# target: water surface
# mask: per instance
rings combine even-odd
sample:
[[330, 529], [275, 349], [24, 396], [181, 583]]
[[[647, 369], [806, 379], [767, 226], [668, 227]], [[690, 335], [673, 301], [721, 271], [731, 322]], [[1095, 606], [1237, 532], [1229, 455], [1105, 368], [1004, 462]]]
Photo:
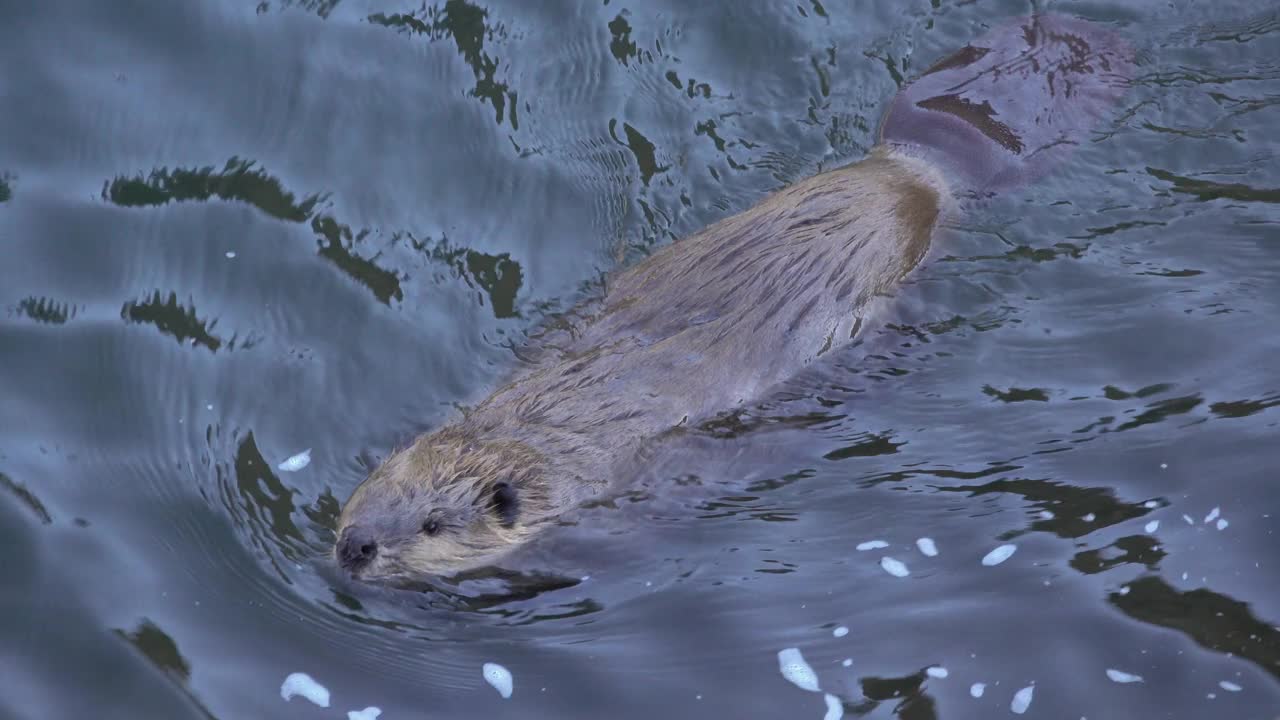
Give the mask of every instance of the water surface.
[[[796, 647], [845, 717], [1004, 718], [1018, 690], [1034, 686], [1027, 718], [1273, 718], [1280, 714], [1280, 502], [1273, 500], [1280, 457], [1280, 142], [1280, 14], [1266, 2], [1038, 3], [1112, 25], [1139, 48], [1139, 73], [1130, 96], [1071, 162], [1029, 189], [985, 204], [938, 234], [932, 254], [901, 291], [874, 353], [839, 356], [749, 411], [664, 446], [625, 499], [596, 506], [530, 553], [523, 571], [392, 595], [351, 587], [336, 576], [326, 555], [340, 503], [379, 457], [483, 395], [517, 363], [510, 348], [543, 319], [593, 292], [602, 274], [816, 172], [863, 156], [887, 101], [902, 83], [995, 23], [1031, 9], [1021, 2], [471, 2], [61, 0], [0, 5], [0, 387], [0, 538], [8, 551], [0, 607], [0, 717], [333, 718], [376, 705], [384, 718], [822, 718], [831, 705], [784, 678], [777, 653]], [[330, 708], [280, 698], [281, 682], [303, 671], [331, 691]], [[510, 670], [515, 692], [506, 700], [483, 679], [487, 661]], [[277, 464], [310, 447], [311, 464], [292, 473]], [[1004, 563], [983, 565], [984, 555], [1006, 543], [1018, 548]], [[905, 566], [905, 578], [882, 569], [886, 556]]]

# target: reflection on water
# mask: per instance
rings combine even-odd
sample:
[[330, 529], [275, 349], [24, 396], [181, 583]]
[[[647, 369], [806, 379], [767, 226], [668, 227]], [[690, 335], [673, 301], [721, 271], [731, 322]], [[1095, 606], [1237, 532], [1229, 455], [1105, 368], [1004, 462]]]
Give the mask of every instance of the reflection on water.
[[[10, 559], [0, 597], [0, 715], [8, 717], [322, 718], [318, 707], [279, 699], [280, 681], [302, 670], [333, 691], [332, 717], [374, 704], [388, 717], [822, 717], [823, 696], [798, 690], [778, 673], [777, 650], [800, 647], [847, 717], [986, 718], [1005, 715], [1018, 688], [1036, 687], [1028, 717], [1271, 717], [1280, 702], [1275, 488], [1280, 388], [1271, 369], [1280, 350], [1280, 148], [1280, 19], [1254, 2], [1099, 4], [1080, 10], [1134, 39], [1142, 67], [1124, 107], [1059, 170], [1023, 193], [994, 198], [938, 232], [932, 252], [856, 349], [804, 373], [771, 399], [665, 438], [627, 491], [590, 505], [503, 566], [388, 589], [340, 578], [328, 556], [340, 503], [383, 455], [480, 398], [514, 366], [563, 339], [554, 328], [523, 348], [545, 319], [600, 291], [600, 274], [737, 211], [797, 179], [863, 156], [891, 93], [998, 20], [1027, 10], [1016, 3], [832, 4], [588, 0], [396, 2], [245, 0], [129, 7], [71, 0], [15, 5], [0, 28], [0, 64], [9, 68], [0, 156], [0, 516]], [[480, 676], [486, 661], [511, 669], [516, 692], [505, 701]], [[278, 462], [308, 447], [314, 461], [299, 472], [277, 471]], [[1003, 542], [1018, 552], [994, 568], [980, 560]], [[1108, 667], [1143, 676], [1143, 683], [1112, 683]], [[904, 562], [906, 578], [884, 572], [882, 555]]]
[[1280, 631], [1273, 624], [1261, 621], [1250, 611], [1250, 605], [1205, 588], [1181, 591], [1157, 576], [1145, 576], [1127, 584], [1124, 592], [1113, 592], [1108, 597], [1109, 602], [1130, 617], [1143, 622], [1180, 631], [1206, 649], [1247, 659], [1272, 676], [1280, 678]]
[[981, 485], [954, 485], [940, 489], [945, 492], [964, 492], [975, 498], [992, 493], [1009, 493], [1025, 499], [1025, 506], [1034, 518], [1024, 530], [1007, 532], [997, 537], [1002, 540], [1012, 539], [1027, 532], [1049, 532], [1063, 538], [1079, 538], [1106, 527], [1123, 523], [1142, 516], [1151, 511], [1144, 503], [1126, 503], [1119, 500], [1112, 489], [1099, 487], [1079, 487], [1052, 480], [1037, 480], [1022, 478], [1011, 478], [992, 481]]
[[47, 525], [52, 522], [52, 517], [42, 502], [25, 486], [18, 483], [4, 473], [0, 473], [0, 487], [28, 508], [43, 524]]
[[502, 24], [488, 24], [488, 10], [462, 0], [448, 0], [441, 6], [425, 6], [417, 12], [389, 15], [378, 13], [368, 16], [368, 22], [422, 36], [431, 41], [453, 39], [458, 52], [475, 74], [475, 85], [468, 94], [492, 106], [498, 125], [508, 121], [513, 131], [519, 130], [517, 94], [505, 82], [495, 79], [502, 61], [484, 50], [485, 41], [506, 40], [507, 31]]
[[256, 544], [274, 558], [276, 550], [287, 561], [296, 562], [300, 559], [307, 539], [294, 523], [295, 506], [292, 498], [294, 491], [284, 485], [267, 464], [257, 447], [252, 433], [248, 433], [239, 443], [234, 463], [234, 489], [230, 485], [230, 479], [226, 473], [219, 472], [224, 501], [250, 530]]
[[1266, 202], [1273, 203], [1280, 202], [1280, 189], [1261, 189], [1238, 183], [1222, 183], [1179, 176], [1165, 170], [1147, 167], [1147, 172], [1157, 179], [1172, 183], [1171, 192], [1194, 195], [1198, 200], [1205, 201], [1217, 199], [1227, 199], [1248, 202]]
[[926, 680], [926, 675], [923, 670], [915, 674], [896, 678], [880, 678], [870, 677], [861, 679], [861, 689], [865, 700], [850, 709], [855, 717], [867, 716], [883, 704], [890, 704], [893, 716], [906, 720], [934, 720], [938, 717], [935, 700], [924, 691], [923, 686]]
[[133, 632], [117, 629], [112, 632], [133, 646], [186, 696], [202, 717], [209, 719], [215, 718], [190, 689], [191, 667], [187, 659], [183, 657], [177, 645], [171, 637], [149, 620], [143, 618]]
[[36, 322], [61, 325], [74, 318], [77, 312], [78, 307], [46, 297], [26, 297], [19, 301], [11, 311], [15, 314], [22, 315]]
[[[250, 161], [232, 157], [220, 172], [209, 166], [195, 170], [154, 170], [146, 179], [119, 177], [103, 185], [102, 198], [122, 207], [145, 207], [185, 201], [206, 201], [212, 198], [244, 202], [277, 219], [309, 225], [317, 237], [319, 255], [368, 289], [384, 304], [403, 300], [402, 275], [379, 267], [375, 258], [364, 258], [353, 251], [372, 231], [355, 231], [322, 212], [327, 196], [314, 194], [299, 200], [276, 179]], [[392, 244], [402, 240], [434, 262], [448, 267], [470, 287], [478, 288], [498, 319], [517, 317], [516, 301], [523, 273], [509, 253], [493, 255], [451, 246], [446, 236], [435, 242], [405, 233], [392, 236]], [[167, 305], [161, 303], [158, 290], [154, 300], [141, 306], [134, 303], [127, 304], [121, 315], [134, 322], [150, 322], [181, 341], [189, 338], [215, 352], [222, 341], [209, 335], [190, 309], [177, 307], [175, 295], [171, 293]]]
[[315, 194], [296, 202], [294, 195], [284, 189], [279, 181], [269, 175], [252, 161], [231, 157], [220, 172], [209, 166], [195, 170], [176, 169], [171, 171], [163, 168], [152, 171], [145, 179], [140, 176], [132, 178], [118, 177], [103, 185], [102, 199], [124, 207], [141, 207], [163, 205], [170, 202], [203, 201], [216, 197], [226, 200], [238, 200], [249, 204], [270, 216], [293, 222], [303, 222], [309, 218], [322, 197]]
[[1134, 535], [1120, 538], [1107, 547], [1079, 553], [1071, 560], [1071, 567], [1085, 574], [1097, 574], [1121, 565], [1131, 563], [1143, 565], [1149, 570], [1156, 570], [1158, 564], [1166, 555], [1154, 537], [1143, 535]]
[[[201, 346], [215, 353], [226, 342], [229, 350], [235, 350], [236, 340], [233, 336], [228, 342], [209, 333], [216, 321], [208, 323], [197, 318], [195, 307], [179, 305], [176, 293], [171, 292], [167, 299], [162, 299], [160, 292], [156, 291], [151, 297], [142, 302], [131, 301], [126, 303], [121, 311], [121, 317], [128, 322], [153, 325], [161, 332], [172, 337], [182, 345]], [[251, 348], [251, 343], [244, 344]]]

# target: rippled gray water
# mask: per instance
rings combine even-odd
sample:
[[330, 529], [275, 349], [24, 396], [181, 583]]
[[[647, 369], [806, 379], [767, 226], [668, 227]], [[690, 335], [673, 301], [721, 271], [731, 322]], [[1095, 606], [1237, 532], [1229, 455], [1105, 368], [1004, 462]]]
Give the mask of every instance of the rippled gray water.
[[[848, 717], [1005, 718], [1019, 689], [1034, 687], [1026, 718], [1274, 718], [1280, 715], [1280, 503], [1275, 498], [1280, 461], [1280, 12], [1269, 2], [1039, 3], [1113, 25], [1139, 48], [1139, 76], [1122, 109], [1068, 165], [1025, 191], [987, 203], [937, 235], [932, 254], [904, 288], [870, 358], [854, 352], [800, 378], [763, 405], [664, 447], [627, 498], [595, 507], [529, 554], [520, 570], [407, 592], [375, 593], [340, 581], [326, 556], [339, 504], [381, 455], [481, 396], [515, 364], [510, 347], [543, 318], [591, 293], [602, 273], [718, 219], [793, 181], [862, 156], [897, 85], [996, 22], [1031, 9], [1019, 2], [638, 2], [153, 1], [0, 2], [0, 537], [6, 550], [0, 598], [0, 716], [15, 718], [339, 718], [370, 705], [399, 718], [819, 718], [836, 706]], [[786, 680], [777, 653], [797, 648], [834, 705]], [[329, 709], [279, 694], [288, 674], [304, 671], [332, 693]], [[484, 683], [483, 663], [500, 662], [515, 678], [510, 700]], [[277, 464], [310, 447], [311, 465], [286, 473]], [[993, 567], [981, 559], [1004, 543], [1018, 550]], [[906, 578], [882, 570], [882, 556], [905, 564]]]

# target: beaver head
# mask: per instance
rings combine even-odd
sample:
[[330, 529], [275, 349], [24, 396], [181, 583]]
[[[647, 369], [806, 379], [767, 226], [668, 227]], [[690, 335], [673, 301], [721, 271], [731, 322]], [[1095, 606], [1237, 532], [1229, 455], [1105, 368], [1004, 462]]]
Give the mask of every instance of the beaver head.
[[427, 575], [448, 574], [483, 565], [524, 541], [544, 519], [549, 489], [540, 455], [523, 444], [503, 441], [469, 442], [457, 435], [438, 433], [420, 437], [413, 445], [392, 455], [355, 490], [340, 514], [334, 553], [339, 565], [358, 580], [391, 582]]

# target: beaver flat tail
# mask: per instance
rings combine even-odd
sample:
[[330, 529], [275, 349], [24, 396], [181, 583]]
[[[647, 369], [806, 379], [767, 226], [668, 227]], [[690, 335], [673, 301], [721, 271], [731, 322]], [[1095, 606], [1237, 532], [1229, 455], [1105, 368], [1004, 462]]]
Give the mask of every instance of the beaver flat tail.
[[882, 121], [879, 141], [942, 168], [956, 190], [985, 194], [1025, 186], [1059, 164], [1123, 95], [1133, 74], [1132, 50], [1116, 33], [1084, 20], [1053, 14], [1038, 14], [1000, 25], [933, 66], [897, 94]]

